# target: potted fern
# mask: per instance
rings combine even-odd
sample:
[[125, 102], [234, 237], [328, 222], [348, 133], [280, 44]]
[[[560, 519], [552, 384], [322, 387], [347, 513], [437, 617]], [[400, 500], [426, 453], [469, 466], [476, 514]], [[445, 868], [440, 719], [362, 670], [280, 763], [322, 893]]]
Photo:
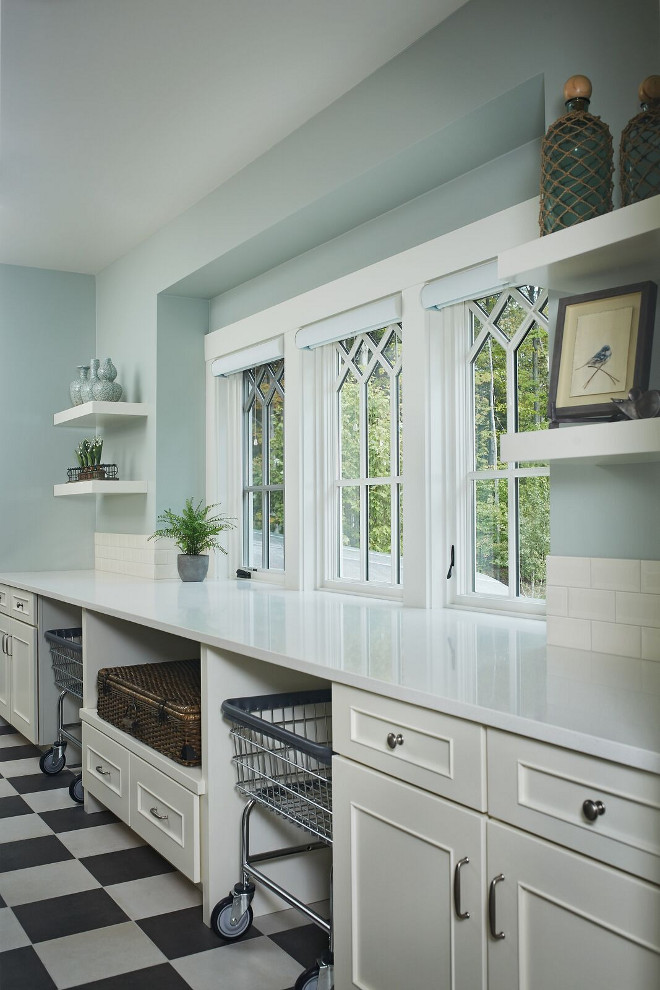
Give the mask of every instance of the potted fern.
[[221, 513], [213, 515], [212, 511], [220, 504], [204, 505], [202, 499], [194, 506], [192, 498], [188, 498], [180, 515], [167, 508], [157, 519], [158, 528], [148, 539], [171, 538], [181, 551], [177, 558], [178, 573], [183, 582], [202, 582], [208, 573], [209, 555], [203, 551], [217, 549], [226, 554], [226, 549], [219, 543], [220, 533], [235, 527], [235, 521]]

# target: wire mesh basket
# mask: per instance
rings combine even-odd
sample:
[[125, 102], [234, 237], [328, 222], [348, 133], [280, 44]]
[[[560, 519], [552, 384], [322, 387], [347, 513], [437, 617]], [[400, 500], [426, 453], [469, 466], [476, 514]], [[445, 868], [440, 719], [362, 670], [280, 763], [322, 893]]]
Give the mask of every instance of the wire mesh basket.
[[237, 790], [320, 839], [328, 845], [332, 845], [331, 696], [330, 690], [322, 690], [226, 700], [222, 705], [223, 714], [231, 721], [234, 750], [233, 762], [237, 773]]
[[82, 644], [82, 628], [77, 628], [45, 631], [45, 639], [49, 643], [55, 683], [57, 687], [68, 692], [81, 700], [83, 695], [83, 667]]

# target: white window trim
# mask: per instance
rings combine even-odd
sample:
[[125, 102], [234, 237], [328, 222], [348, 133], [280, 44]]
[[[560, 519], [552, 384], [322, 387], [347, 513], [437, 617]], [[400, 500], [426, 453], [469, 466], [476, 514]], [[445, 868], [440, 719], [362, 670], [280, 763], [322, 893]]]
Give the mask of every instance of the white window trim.
[[[314, 398], [318, 372], [314, 352], [297, 349], [294, 337], [300, 328], [401, 292], [406, 373], [403, 378], [404, 414], [404, 605], [423, 607], [450, 605], [447, 594], [448, 549], [455, 540], [445, 524], [455, 495], [447, 481], [446, 465], [456, 454], [452, 420], [445, 412], [437, 418], [436, 372], [431, 383], [430, 327], [443, 314], [423, 309], [419, 294], [426, 283], [484, 264], [501, 252], [533, 238], [537, 229], [538, 199], [533, 199], [415, 247], [208, 334], [204, 342], [207, 365], [207, 501], [221, 501], [223, 511], [240, 518], [242, 472], [231, 435], [237, 436], [240, 455], [240, 401], [228, 402], [227, 380], [212, 378], [210, 362], [236, 351], [237, 340], [246, 348], [282, 335], [284, 340], [286, 388], [285, 417], [285, 588], [312, 590], [321, 586], [325, 535], [319, 525], [319, 501], [325, 488], [318, 441], [323, 429]], [[233, 577], [240, 562], [241, 534], [234, 530], [228, 534], [229, 558], [218, 555], [216, 575]], [[380, 588], [367, 590], [382, 599]], [[453, 383], [447, 380], [443, 392], [453, 389]], [[265, 573], [262, 579], [271, 581], [276, 575]], [[341, 594], [351, 593], [342, 585]]]

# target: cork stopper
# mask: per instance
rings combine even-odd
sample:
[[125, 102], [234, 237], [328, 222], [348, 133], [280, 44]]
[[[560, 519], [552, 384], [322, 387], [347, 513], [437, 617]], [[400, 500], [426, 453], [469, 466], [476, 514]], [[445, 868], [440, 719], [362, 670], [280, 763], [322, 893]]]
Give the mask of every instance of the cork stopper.
[[643, 104], [660, 101], [660, 75], [650, 75], [643, 80], [639, 87], [639, 100]]
[[590, 100], [592, 92], [592, 86], [590, 80], [585, 75], [574, 75], [567, 80], [564, 86], [564, 99], [566, 102], [576, 99], [583, 99]]

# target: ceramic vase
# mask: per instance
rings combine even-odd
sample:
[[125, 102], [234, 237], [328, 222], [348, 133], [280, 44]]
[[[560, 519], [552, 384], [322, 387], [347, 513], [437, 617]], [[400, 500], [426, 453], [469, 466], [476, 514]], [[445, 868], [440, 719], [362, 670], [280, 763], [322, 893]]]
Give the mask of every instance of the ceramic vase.
[[93, 386], [96, 380], [99, 364], [98, 359], [91, 359], [89, 369], [85, 377], [84, 381], [81, 382], [81, 390], [80, 388], [81, 399], [83, 403], [93, 400]]
[[[114, 401], [113, 397], [115, 392], [112, 378], [108, 378], [109, 371], [108, 366], [109, 358], [105, 363], [98, 368], [97, 375], [97, 379], [93, 386], [93, 393], [95, 401]], [[117, 370], [113, 368], [115, 376]]]
[[541, 236], [611, 211], [613, 207], [612, 198], [613, 150], [612, 139], [608, 126], [598, 117], [587, 112], [592, 89], [590, 81], [584, 76], [572, 76], [565, 85], [564, 92], [567, 112], [548, 128], [542, 146], [542, 156], [539, 224]]
[[89, 370], [89, 366], [78, 366], [79, 377], [70, 383], [69, 389], [72, 406], [76, 406], [82, 404], [83, 400], [81, 393], [82, 386], [86, 380]]
[[110, 401], [118, 401], [121, 399], [123, 392], [122, 386], [115, 381], [117, 374], [117, 370], [110, 358], [107, 358], [99, 370], [99, 378], [103, 380], [109, 388], [105, 391], [107, 392], [106, 398]]
[[641, 112], [631, 119], [622, 133], [620, 148], [620, 182], [623, 207], [660, 194], [660, 75], [646, 77], [639, 87], [639, 95]]

